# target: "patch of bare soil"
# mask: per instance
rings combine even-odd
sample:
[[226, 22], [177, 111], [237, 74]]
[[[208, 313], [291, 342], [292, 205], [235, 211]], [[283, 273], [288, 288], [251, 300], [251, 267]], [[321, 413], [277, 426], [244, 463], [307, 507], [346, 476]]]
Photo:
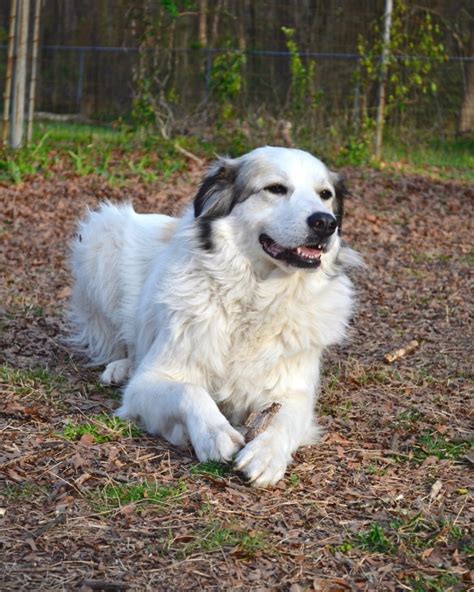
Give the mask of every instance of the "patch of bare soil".
[[[299, 451], [283, 482], [271, 490], [256, 491], [220, 467], [199, 465], [191, 453], [177, 451], [159, 439], [142, 435], [106, 417], [118, 404], [119, 391], [98, 385], [98, 371], [88, 368], [64, 345], [64, 312], [68, 296], [67, 245], [86, 206], [94, 206], [101, 200], [132, 200], [137, 210], [173, 212], [193, 196], [200, 170], [192, 170], [159, 187], [131, 186], [127, 189], [114, 188], [98, 177], [35, 179], [21, 185], [0, 187], [1, 213], [1, 401], [0, 412], [2, 481], [0, 508], [3, 566], [0, 572], [1, 590], [291, 590], [337, 591], [356, 590], [467, 590], [474, 584], [468, 561], [474, 504], [471, 494], [473, 456], [468, 443], [472, 436], [472, 239], [473, 188], [453, 182], [436, 182], [417, 177], [396, 177], [370, 171], [347, 171], [354, 197], [348, 202], [343, 235], [363, 256], [368, 268], [358, 273], [359, 307], [348, 342], [327, 355], [322, 390], [317, 411], [326, 430], [320, 444]], [[405, 347], [415, 339], [419, 345], [387, 365], [384, 355]]]

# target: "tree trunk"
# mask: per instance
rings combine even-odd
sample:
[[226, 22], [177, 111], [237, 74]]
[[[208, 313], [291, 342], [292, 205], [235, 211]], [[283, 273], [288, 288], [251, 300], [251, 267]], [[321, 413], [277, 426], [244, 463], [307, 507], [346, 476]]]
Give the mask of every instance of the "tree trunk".
[[[458, 133], [463, 134], [474, 130], [474, 61], [467, 61], [465, 67], [466, 77], [463, 100], [458, 123]], [[471, 20], [469, 45], [468, 46], [468, 53], [467, 57], [474, 58], [474, 20]]]

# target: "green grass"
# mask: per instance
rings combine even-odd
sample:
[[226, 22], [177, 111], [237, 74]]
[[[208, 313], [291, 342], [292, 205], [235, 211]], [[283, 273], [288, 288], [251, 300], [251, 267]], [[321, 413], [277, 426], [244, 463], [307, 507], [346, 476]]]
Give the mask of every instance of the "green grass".
[[15, 369], [5, 364], [0, 366], [0, 383], [6, 385], [14, 391], [15, 395], [22, 396], [29, 396], [37, 394], [50, 394], [53, 390], [58, 389], [66, 384], [66, 379], [62, 376], [53, 374], [43, 368], [27, 369]]
[[[237, 128], [226, 133], [218, 126], [208, 131], [212, 141], [204, 141], [195, 136], [178, 136], [166, 141], [159, 136], [121, 124], [109, 127], [68, 123], [39, 123], [35, 124], [32, 145], [15, 151], [0, 148], [0, 181], [18, 184], [28, 177], [39, 173], [45, 176], [72, 173], [80, 176], [93, 174], [103, 176], [111, 183], [120, 184], [137, 179], [145, 183], [167, 180], [178, 171], [186, 170], [189, 165], [188, 159], [176, 148], [176, 144], [204, 159], [213, 159], [216, 153], [225, 153], [236, 156], [255, 147]], [[396, 170], [470, 181], [474, 180], [474, 138], [425, 139], [421, 141], [404, 143], [388, 131], [384, 149], [384, 162]], [[328, 139], [323, 142], [314, 140], [297, 142], [301, 147], [333, 160], [339, 166], [360, 164], [370, 166], [369, 154], [361, 160], [357, 141], [352, 150], [341, 151], [340, 143], [328, 135]]]
[[288, 478], [288, 484], [293, 487], [296, 487], [300, 485], [300, 480], [299, 476], [295, 473], [291, 473]]
[[186, 169], [189, 163], [185, 156], [177, 150], [176, 144], [201, 156], [210, 156], [212, 152], [209, 145], [196, 139], [185, 137], [179, 137], [168, 140], [152, 135], [143, 136], [140, 132], [122, 126], [117, 128], [72, 124], [39, 123], [35, 125], [32, 145], [16, 150], [0, 149], [0, 182], [20, 183], [30, 176], [36, 174], [48, 175], [68, 172], [81, 176], [94, 174], [105, 177], [110, 183], [120, 184], [132, 179], [138, 179], [146, 183], [152, 183], [158, 180], [166, 181], [177, 172]]
[[211, 460], [191, 466], [190, 471], [191, 474], [200, 475], [209, 475], [222, 477], [226, 477], [233, 473], [231, 465], [222, 463], [214, 460]]
[[376, 553], [392, 556], [399, 554], [414, 558], [421, 556], [426, 549], [433, 548], [437, 545], [456, 547], [459, 552], [468, 552], [467, 543], [468, 538], [466, 533], [457, 525], [453, 522], [448, 520], [436, 520], [427, 518], [420, 513], [410, 516], [403, 516], [383, 524], [376, 522], [372, 523], [368, 528], [353, 535], [334, 549], [343, 553], [349, 553], [356, 548], [365, 552]]
[[422, 412], [415, 408], [411, 408], [401, 412], [397, 415], [395, 420], [392, 423], [392, 427], [405, 430], [410, 430], [416, 426], [420, 420], [422, 420], [424, 416]]
[[449, 592], [453, 590], [460, 590], [459, 586], [461, 583], [460, 577], [454, 574], [446, 572], [436, 576], [431, 577], [420, 574], [417, 575], [413, 578], [408, 579], [405, 583], [410, 586], [409, 590], [412, 592]]
[[418, 142], [403, 143], [398, 140], [388, 139], [384, 147], [384, 161], [388, 163], [401, 163], [416, 172], [423, 174], [431, 171], [441, 177], [462, 179], [466, 181], [474, 181], [474, 137], [434, 139], [423, 142]]
[[[411, 561], [423, 559], [425, 550], [439, 548], [448, 548], [450, 554], [456, 549], [458, 553], [468, 555], [471, 550], [469, 546], [470, 539], [467, 532], [463, 531], [455, 522], [429, 518], [419, 513], [412, 516], [404, 516], [383, 524], [376, 522], [372, 523], [368, 528], [352, 535], [339, 545], [333, 547], [333, 552], [353, 555], [359, 552], [382, 554], [390, 557], [401, 556], [407, 558]], [[428, 588], [420, 588], [420, 590], [439, 590], [436, 588]]]
[[141, 436], [141, 432], [136, 426], [117, 417], [108, 415], [104, 413], [93, 417], [87, 422], [78, 424], [68, 423], [59, 435], [68, 440], [74, 441], [78, 440], [86, 434], [90, 434], [93, 438], [94, 443], [100, 444], [101, 443], [115, 441], [124, 438], [133, 438]]
[[388, 554], [394, 550], [393, 542], [388, 537], [381, 526], [377, 523], [373, 523], [368, 530], [357, 533], [355, 540], [355, 545], [361, 549], [376, 553], [381, 553]]
[[268, 546], [264, 533], [258, 531], [244, 532], [243, 531], [223, 526], [218, 523], [213, 523], [203, 530], [199, 532], [194, 540], [186, 545], [183, 550], [183, 554], [186, 556], [199, 551], [212, 552], [226, 549], [235, 548], [243, 556], [247, 558], [252, 558], [259, 552], [265, 550]]
[[424, 461], [428, 456], [433, 456], [441, 460], [447, 459], [452, 460], [458, 460], [467, 453], [472, 444], [471, 442], [467, 441], [458, 442], [454, 443], [449, 441], [442, 436], [431, 431], [427, 431], [421, 434], [413, 448], [414, 452], [414, 459], [419, 462]]
[[120, 484], [108, 485], [93, 494], [93, 500], [98, 507], [103, 510], [111, 510], [132, 504], [141, 505], [145, 504], [150, 505], [162, 506], [166, 504], [178, 502], [182, 496], [186, 493], [187, 487], [184, 482], [180, 482], [176, 485], [159, 485], [156, 483], [152, 483], [140, 482], [142, 483]]

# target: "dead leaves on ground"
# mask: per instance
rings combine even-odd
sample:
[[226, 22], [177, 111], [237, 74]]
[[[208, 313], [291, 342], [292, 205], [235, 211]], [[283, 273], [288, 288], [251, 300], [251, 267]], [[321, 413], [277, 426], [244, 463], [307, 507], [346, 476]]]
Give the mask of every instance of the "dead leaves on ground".
[[[451, 182], [433, 182], [417, 177], [398, 177], [372, 171], [348, 171], [353, 196], [346, 206], [345, 239], [362, 253], [368, 268], [356, 278], [360, 304], [348, 343], [332, 351], [325, 360], [323, 386], [318, 412], [325, 431], [319, 445], [299, 450], [285, 480], [269, 491], [256, 491], [225, 470], [199, 468], [190, 451], [177, 451], [157, 438], [123, 433], [97, 440], [94, 430], [79, 430], [68, 440], [66, 426], [83, 426], [117, 406], [117, 390], [98, 385], [98, 374], [71, 353], [63, 339], [66, 329], [62, 315], [70, 293], [67, 254], [77, 217], [100, 200], [133, 200], [137, 210], [177, 212], [194, 193], [200, 171], [194, 170], [190, 176], [182, 174], [163, 186], [112, 187], [98, 177], [35, 179], [16, 187], [0, 187], [1, 211], [2, 297], [1, 451], [0, 461], [4, 480], [0, 510], [6, 566], [0, 577], [2, 589], [150, 590], [195, 589], [281, 590], [331, 592], [351, 590], [465, 590], [473, 583], [466, 561], [474, 507], [470, 496], [468, 399], [472, 344], [468, 334], [472, 223], [463, 213], [474, 196], [472, 187]], [[388, 366], [382, 357], [389, 352], [397, 354]], [[415, 338], [420, 346], [406, 349]]]

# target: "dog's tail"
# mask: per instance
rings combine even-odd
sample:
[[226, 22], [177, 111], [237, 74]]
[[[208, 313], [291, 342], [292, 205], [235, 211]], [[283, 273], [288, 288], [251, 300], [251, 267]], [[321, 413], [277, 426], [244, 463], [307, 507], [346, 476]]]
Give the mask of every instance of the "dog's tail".
[[112, 361], [125, 357], [126, 349], [120, 334], [120, 326], [118, 322], [120, 293], [120, 245], [130, 204], [118, 206], [106, 203], [96, 212], [89, 211], [85, 218], [79, 225], [75, 238], [72, 242], [70, 260], [74, 281], [68, 316], [72, 329], [69, 343], [87, 355], [93, 365], [107, 364]]

